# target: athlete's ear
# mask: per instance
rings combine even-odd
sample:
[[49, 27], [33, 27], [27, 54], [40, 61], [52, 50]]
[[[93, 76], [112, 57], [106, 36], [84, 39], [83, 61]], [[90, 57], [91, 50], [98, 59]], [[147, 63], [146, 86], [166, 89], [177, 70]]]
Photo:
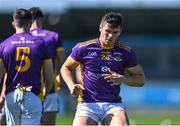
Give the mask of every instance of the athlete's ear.
[[100, 24], [99, 28], [99, 32], [103, 31], [102, 30], [102, 24]]
[[12, 21], [12, 27], [15, 28], [15, 21]]

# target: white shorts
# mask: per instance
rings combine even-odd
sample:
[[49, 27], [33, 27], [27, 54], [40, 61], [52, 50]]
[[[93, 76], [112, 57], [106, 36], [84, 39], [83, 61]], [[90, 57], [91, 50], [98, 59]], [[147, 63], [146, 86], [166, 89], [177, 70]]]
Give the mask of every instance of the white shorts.
[[42, 102], [40, 98], [38, 96], [31, 92], [24, 92], [24, 98], [22, 103], [14, 103], [14, 92], [11, 92], [7, 94], [5, 98], [5, 103], [6, 121], [7, 125], [40, 125], [41, 118], [42, 114]]
[[43, 108], [44, 110], [42, 111], [47, 112], [58, 112], [59, 111], [58, 104], [58, 94], [56, 93], [50, 93], [52, 94], [48, 94], [46, 97], [46, 98], [43, 103]]
[[102, 120], [108, 115], [114, 112], [114, 111], [121, 110], [125, 110], [125, 106], [121, 103], [113, 103], [101, 102], [97, 102], [95, 103], [81, 103], [77, 105], [77, 109], [76, 111], [75, 118], [79, 116], [86, 116], [92, 119], [98, 123], [98, 122]]

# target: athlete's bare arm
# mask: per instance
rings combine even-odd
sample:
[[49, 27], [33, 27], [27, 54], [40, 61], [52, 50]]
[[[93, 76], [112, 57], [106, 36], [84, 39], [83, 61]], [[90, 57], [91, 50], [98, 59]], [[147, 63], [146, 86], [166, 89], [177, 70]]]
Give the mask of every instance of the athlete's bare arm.
[[56, 80], [57, 84], [58, 82], [58, 90], [60, 90], [61, 84], [61, 80], [60, 69], [63, 63], [64, 63], [67, 56], [66, 55], [64, 49], [60, 49], [62, 50], [59, 49], [57, 50], [56, 51], [56, 57], [55, 61], [56, 63], [55, 67], [57, 67], [54, 69], [58, 70], [55, 72], [57, 73]]
[[120, 85], [121, 83], [122, 82], [128, 85], [129, 86], [143, 86], [145, 82], [145, 78], [144, 73], [140, 65], [138, 64], [137, 66], [128, 68], [125, 69], [127, 73], [127, 75], [121, 75], [113, 71], [109, 71], [109, 73], [107, 74], [103, 74], [105, 80], [106, 78], [107, 82], [112, 82], [111, 85], [112, 86], [116, 85]]
[[54, 76], [53, 71], [53, 66], [52, 59], [47, 59], [49, 60], [45, 60], [43, 63], [43, 71], [44, 77], [46, 81], [46, 85], [45, 83], [46, 89], [46, 94], [50, 91], [54, 83], [54, 79], [53, 74]]
[[145, 82], [145, 76], [143, 71], [140, 65], [138, 63], [138, 65], [134, 67], [128, 68], [126, 70], [128, 74], [128, 75], [124, 80], [123, 82], [130, 86], [143, 86]]
[[77, 95], [78, 95], [80, 90], [83, 89], [84, 89], [82, 85], [80, 84], [75, 84], [74, 80], [72, 76], [72, 70], [76, 70], [75, 69], [79, 64], [78, 62], [74, 60], [71, 56], [69, 56], [63, 65], [61, 69], [61, 73], [62, 77], [66, 83], [68, 87], [70, 90], [71, 94], [76, 96]]

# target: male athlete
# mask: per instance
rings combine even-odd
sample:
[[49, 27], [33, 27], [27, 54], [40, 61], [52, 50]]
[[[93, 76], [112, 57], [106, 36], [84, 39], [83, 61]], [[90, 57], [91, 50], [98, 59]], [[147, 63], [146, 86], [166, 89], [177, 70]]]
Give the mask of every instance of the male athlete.
[[65, 54], [64, 49], [62, 45], [62, 41], [61, 38], [58, 33], [45, 29], [43, 29], [44, 18], [44, 14], [43, 13], [39, 7], [33, 7], [29, 9], [32, 15], [33, 21], [31, 27], [31, 31], [30, 31], [33, 36], [36, 36], [44, 40], [45, 43], [48, 47], [48, 49], [51, 53], [54, 65], [54, 76], [57, 76], [53, 78], [55, 79], [57, 77], [59, 82], [55, 83], [53, 87], [46, 97], [43, 103], [43, 108], [42, 125], [55, 125], [56, 118], [56, 114], [58, 111], [58, 96], [57, 92], [59, 88], [60, 90], [60, 80], [59, 71], [62, 64], [64, 63], [65, 59]]
[[47, 50], [46, 46], [42, 40], [36, 37], [32, 36], [29, 32], [32, 21], [32, 16], [29, 10], [23, 9], [17, 9], [13, 15], [13, 20], [12, 24], [16, 31], [15, 33], [0, 44], [0, 81], [3, 77], [2, 72], [5, 67], [7, 74], [6, 86], [5, 93], [5, 101], [6, 121], [7, 125], [40, 125], [40, 122], [42, 114], [42, 102], [39, 96], [41, 89], [41, 70], [43, 70], [43, 74], [46, 81], [46, 89], [48, 94], [54, 82], [52, 78], [53, 78], [53, 66], [51, 56]]
[[[138, 63], [134, 52], [131, 48], [126, 46], [117, 40], [122, 30], [122, 26], [123, 18], [121, 14], [114, 12], [110, 12], [103, 16], [99, 27], [100, 35], [99, 37], [91, 40], [79, 43], [73, 48], [71, 53], [63, 65], [61, 69], [61, 73], [64, 80], [68, 86], [72, 95], [79, 95], [78, 99], [78, 103], [76, 113], [74, 120], [73, 125], [77, 126], [82, 125], [96, 125], [100, 122], [104, 125], [113, 125], [117, 126], [124, 125], [129, 125], [128, 117], [125, 111], [125, 107], [122, 103], [122, 99], [119, 95], [120, 91], [120, 86], [122, 83], [127, 85], [132, 86], [140, 87], [144, 85], [145, 79], [143, 71], [141, 67]], [[81, 83], [76, 84], [73, 79], [72, 72], [78, 65], [81, 65], [81, 79]]]

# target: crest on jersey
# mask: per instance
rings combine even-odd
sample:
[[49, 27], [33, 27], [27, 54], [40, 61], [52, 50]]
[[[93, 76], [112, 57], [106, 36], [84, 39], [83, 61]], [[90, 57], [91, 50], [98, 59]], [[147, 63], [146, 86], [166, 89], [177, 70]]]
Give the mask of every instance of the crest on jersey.
[[113, 52], [113, 58], [115, 61], [119, 61], [119, 62], [123, 60], [122, 55], [123, 54], [119, 52], [115, 52], [114, 54]]

